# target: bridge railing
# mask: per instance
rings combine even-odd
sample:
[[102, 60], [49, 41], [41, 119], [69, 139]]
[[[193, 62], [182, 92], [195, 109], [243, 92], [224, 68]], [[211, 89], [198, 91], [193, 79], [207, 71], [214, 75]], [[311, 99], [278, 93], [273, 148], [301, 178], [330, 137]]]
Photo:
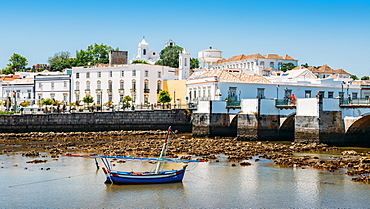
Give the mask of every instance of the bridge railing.
[[277, 101], [276, 99], [276, 104], [274, 105], [279, 106], [294, 106], [296, 105], [296, 101], [293, 101], [289, 99], [278, 99]]
[[340, 101], [340, 105], [357, 105], [370, 106], [370, 99], [364, 98], [350, 99], [346, 98], [348, 99], [341, 99]]

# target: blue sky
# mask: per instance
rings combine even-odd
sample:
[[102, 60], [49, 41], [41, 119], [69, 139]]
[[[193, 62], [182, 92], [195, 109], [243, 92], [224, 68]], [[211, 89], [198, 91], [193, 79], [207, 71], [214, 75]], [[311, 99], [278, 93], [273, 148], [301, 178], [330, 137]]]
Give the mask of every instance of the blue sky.
[[160, 51], [168, 39], [173, 39], [178, 46], [185, 47], [196, 58], [198, 51], [211, 47], [223, 51], [223, 57], [227, 59], [235, 55], [260, 53], [264, 55], [269, 54], [289, 55], [298, 60], [300, 64], [307, 63], [314, 66], [326, 64], [335, 69], [342, 68], [348, 72], [359, 76], [370, 75], [370, 66], [368, 62], [370, 55], [370, 1], [336, 1], [330, 0], [322, 1], [314, 0], [308, 1], [294, 0], [278, 1], [274, 0], [254, 1], [245, 0], [211, 1], [206, 0], [146, 1], [107, 0], [103, 1], [91, 0], [66, 0], [62, 1], [50, 0], [0, 0], [0, 68], [4, 68], [13, 52], [20, 54], [28, 59], [30, 65], [41, 63], [47, 63], [48, 58], [61, 51], [69, 51], [73, 57], [76, 51], [95, 43], [108, 45], [121, 50], [128, 50], [130, 60], [136, 53], [138, 44], [144, 35], [150, 46], [150, 50]]

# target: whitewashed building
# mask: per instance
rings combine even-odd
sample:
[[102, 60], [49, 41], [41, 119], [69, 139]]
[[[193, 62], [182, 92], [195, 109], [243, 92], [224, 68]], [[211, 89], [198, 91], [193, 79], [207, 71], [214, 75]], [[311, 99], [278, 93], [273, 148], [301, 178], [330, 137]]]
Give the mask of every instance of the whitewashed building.
[[287, 63], [291, 63], [297, 66], [299, 61], [295, 59], [288, 55], [281, 56], [274, 54], [262, 55], [258, 53], [257, 54], [245, 55], [243, 54], [234, 56], [227, 60], [225, 59], [220, 59], [212, 64], [209, 69], [240, 69], [241, 72], [246, 73], [250, 72], [254, 74], [266, 76], [271, 74], [275, 72], [281, 71], [282, 64]]
[[153, 104], [157, 103], [157, 93], [161, 90], [163, 90], [163, 80], [175, 80], [175, 71], [176, 69], [165, 66], [142, 64], [129, 64], [125, 65], [121, 65], [96, 67], [91, 67], [87, 68], [83, 67], [75, 67], [71, 69], [72, 75], [73, 97], [71, 102], [80, 101], [87, 95], [91, 95], [94, 99], [94, 103], [99, 106], [111, 100], [116, 105], [121, 105], [121, 102], [124, 96], [128, 95], [133, 98], [133, 103], [137, 105], [144, 104]]
[[71, 75], [67, 74], [58, 74], [54, 75], [38, 75], [34, 76], [34, 82], [33, 87], [34, 85], [33, 93], [34, 91], [34, 97], [36, 101], [36, 105], [40, 103], [42, 99], [51, 99], [56, 100], [65, 104], [67, 104], [71, 103], [72, 96], [71, 92], [72, 86], [71, 79]]
[[151, 51], [149, 51], [149, 44], [143, 39], [138, 45], [138, 54], [134, 56], [131, 62], [136, 60], [140, 60], [148, 62], [150, 64], [155, 64], [160, 58], [159, 53], [153, 50]]

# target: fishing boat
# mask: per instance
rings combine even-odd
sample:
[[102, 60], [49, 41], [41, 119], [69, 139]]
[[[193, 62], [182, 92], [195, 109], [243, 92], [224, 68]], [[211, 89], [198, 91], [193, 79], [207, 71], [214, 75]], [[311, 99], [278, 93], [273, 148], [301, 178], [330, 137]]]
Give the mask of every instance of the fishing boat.
[[[78, 157], [88, 157], [101, 158], [105, 167], [102, 167], [106, 177], [105, 183], [116, 184], [154, 184], [163, 183], [180, 182], [182, 181], [186, 171], [187, 165], [184, 165], [181, 169], [175, 170], [161, 170], [163, 165], [166, 161], [177, 162], [186, 162], [184, 163], [193, 162], [204, 162], [201, 160], [193, 160], [173, 159], [169, 159], [165, 158], [167, 149], [168, 143], [170, 139], [171, 131], [171, 127], [169, 127], [161, 151], [159, 158], [151, 158], [133, 157], [113, 156], [91, 155], [67, 155], [65, 156]], [[113, 170], [112, 169], [109, 163], [108, 158], [122, 159], [139, 160], [157, 161], [157, 163], [154, 171], [141, 172], [137, 172], [129, 171], [130, 172]]]

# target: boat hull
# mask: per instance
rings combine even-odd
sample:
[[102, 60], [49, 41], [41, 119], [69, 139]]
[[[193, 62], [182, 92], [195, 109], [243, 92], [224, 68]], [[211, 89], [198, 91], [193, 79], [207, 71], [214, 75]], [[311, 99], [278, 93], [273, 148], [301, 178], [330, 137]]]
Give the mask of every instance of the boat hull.
[[156, 173], [152, 172], [140, 173], [125, 172], [115, 171], [108, 171], [104, 169], [104, 171], [106, 175], [106, 179], [105, 183], [114, 184], [159, 184], [164, 183], [181, 182], [183, 179], [185, 173], [186, 167], [183, 168], [179, 170], [167, 171], [163, 171]]

